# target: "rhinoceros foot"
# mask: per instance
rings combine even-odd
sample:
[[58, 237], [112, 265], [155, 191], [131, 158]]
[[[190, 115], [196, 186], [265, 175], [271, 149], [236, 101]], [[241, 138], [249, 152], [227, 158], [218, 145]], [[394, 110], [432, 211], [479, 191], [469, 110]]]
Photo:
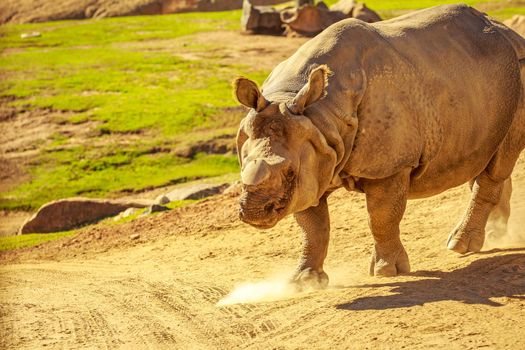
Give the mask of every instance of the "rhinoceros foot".
[[450, 234], [447, 241], [447, 248], [458, 253], [463, 254], [470, 252], [478, 252], [482, 249], [484, 241], [485, 235], [484, 231], [476, 230], [467, 230], [461, 226], [457, 226]]
[[319, 272], [311, 268], [306, 268], [301, 270], [292, 278], [292, 282], [296, 287], [300, 291], [310, 291], [315, 290], [324, 289], [328, 286], [329, 280], [328, 275], [323, 271]]
[[401, 274], [410, 273], [410, 265], [408, 256], [402, 244], [400, 242], [397, 247], [388, 250], [382, 249], [376, 245], [374, 252], [372, 254], [369, 272], [371, 276], [392, 277]]

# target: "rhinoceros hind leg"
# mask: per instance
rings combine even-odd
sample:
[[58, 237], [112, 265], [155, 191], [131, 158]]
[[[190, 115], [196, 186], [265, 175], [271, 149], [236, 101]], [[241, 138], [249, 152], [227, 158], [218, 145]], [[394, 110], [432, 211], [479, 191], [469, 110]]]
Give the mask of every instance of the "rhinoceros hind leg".
[[469, 252], [479, 252], [483, 246], [485, 235], [484, 229], [482, 230], [468, 230], [463, 227], [465, 225], [461, 221], [449, 235], [447, 242], [447, 248], [451, 250], [461, 254], [465, 254]]
[[469, 206], [462, 220], [456, 227], [449, 236], [447, 243], [447, 248], [461, 254], [469, 252], [478, 252], [482, 249], [485, 238], [486, 227], [492, 234], [506, 234], [506, 225], [510, 212], [509, 202], [511, 193], [511, 183], [510, 176], [515, 163], [519, 155], [519, 149], [515, 148], [509, 147], [508, 142], [504, 142], [503, 146], [496, 154], [488, 166], [474, 181], [472, 185], [472, 194]]
[[469, 252], [478, 252], [482, 249], [485, 238], [485, 228], [490, 214], [500, 201], [503, 190], [503, 186], [504, 180], [496, 180], [485, 170], [475, 179], [472, 188], [472, 194], [470, 202], [466, 212], [462, 220], [456, 227], [449, 236], [447, 243], [447, 248], [461, 254]]
[[374, 249], [370, 265], [370, 274], [377, 276], [394, 276], [398, 274], [410, 272], [410, 266], [408, 256], [400, 240], [400, 234], [399, 225], [404, 213], [406, 205], [410, 178], [410, 169], [408, 169], [385, 179], [362, 180], [362, 186], [366, 196], [367, 208], [369, 215], [369, 223], [374, 239]]

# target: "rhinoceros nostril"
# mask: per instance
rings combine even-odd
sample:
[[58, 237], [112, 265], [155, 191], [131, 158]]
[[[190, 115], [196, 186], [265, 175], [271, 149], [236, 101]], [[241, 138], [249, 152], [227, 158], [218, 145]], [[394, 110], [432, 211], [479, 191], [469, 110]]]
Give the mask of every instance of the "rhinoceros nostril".
[[264, 209], [266, 212], [270, 212], [274, 211], [275, 207], [275, 203], [269, 203], [265, 205]]
[[292, 169], [288, 169], [288, 170], [285, 174], [286, 179], [290, 182], [291, 180], [292, 182], [295, 177], [295, 173]]

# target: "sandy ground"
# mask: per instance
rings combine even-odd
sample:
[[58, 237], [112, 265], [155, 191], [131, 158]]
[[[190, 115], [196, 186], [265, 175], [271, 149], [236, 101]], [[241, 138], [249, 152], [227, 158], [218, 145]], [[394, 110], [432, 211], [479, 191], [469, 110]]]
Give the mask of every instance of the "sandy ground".
[[[1, 255], [0, 275], [0, 348], [75, 348], [264, 349], [340, 349], [395, 348], [426, 349], [434, 347], [456, 349], [484, 347], [494, 349], [523, 349], [525, 345], [525, 243], [511, 248], [485, 250], [481, 253], [461, 256], [445, 249], [446, 236], [459, 219], [468, 199], [468, 187], [463, 186], [428, 199], [410, 202], [402, 225], [403, 239], [411, 260], [413, 272], [409, 275], [393, 278], [375, 278], [366, 276], [369, 255], [372, 247], [362, 195], [338, 190], [329, 200], [332, 217], [332, 238], [326, 269], [331, 278], [330, 288], [296, 295], [282, 282], [292, 272], [300, 247], [300, 236], [292, 218], [287, 218], [272, 230], [258, 231], [236, 220], [236, 198], [224, 196], [211, 199], [202, 203], [117, 226], [107, 224], [85, 229], [77, 236], [20, 252]], [[523, 155], [515, 170], [511, 241], [525, 235], [525, 159]], [[224, 298], [231, 302], [253, 300], [249, 303], [216, 306]], [[129, 238], [134, 233], [140, 234], [139, 240]]]

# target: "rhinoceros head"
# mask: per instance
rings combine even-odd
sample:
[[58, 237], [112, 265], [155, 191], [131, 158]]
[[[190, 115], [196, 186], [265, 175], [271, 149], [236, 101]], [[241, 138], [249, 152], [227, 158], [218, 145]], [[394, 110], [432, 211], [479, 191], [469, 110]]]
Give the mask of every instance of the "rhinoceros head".
[[[303, 112], [309, 106], [323, 97], [326, 93], [328, 70], [327, 66], [320, 66], [311, 72], [308, 81], [295, 96], [285, 101], [268, 101], [261, 93], [256, 83], [246, 78], [238, 78], [234, 84], [234, 92], [239, 102], [252, 109], [242, 121], [237, 136], [237, 148], [241, 170], [243, 193], [240, 200], [239, 217], [245, 222], [259, 228], [270, 228], [286, 215], [300, 211], [317, 204], [331, 178], [335, 164], [335, 155], [326, 154], [326, 142], [320, 132]], [[318, 151], [324, 147], [323, 153]]]

